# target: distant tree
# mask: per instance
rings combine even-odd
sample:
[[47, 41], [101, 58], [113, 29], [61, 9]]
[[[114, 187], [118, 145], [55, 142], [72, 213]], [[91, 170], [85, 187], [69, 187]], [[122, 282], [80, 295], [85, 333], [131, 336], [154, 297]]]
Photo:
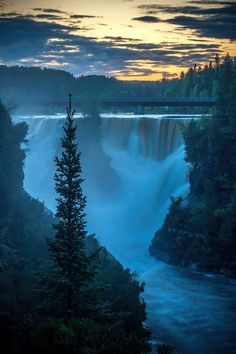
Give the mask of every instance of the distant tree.
[[215, 57], [215, 67], [217, 71], [218, 72], [220, 64], [220, 58], [218, 52]]
[[[56, 186], [59, 194], [58, 199], [57, 219], [38, 201], [29, 196], [23, 189], [23, 165], [25, 154], [21, 147], [27, 131], [26, 123], [12, 124], [10, 115], [0, 101], [0, 270], [0, 321], [1, 343], [5, 354], [20, 354], [24, 353], [45, 354], [95, 354], [111, 353], [116, 354], [136, 354], [147, 353], [149, 349], [149, 331], [142, 325], [146, 318], [145, 304], [140, 296], [144, 289], [144, 285], [139, 283], [135, 275], [124, 269], [118, 261], [102, 248], [94, 237], [86, 237], [84, 214], [85, 199], [81, 189], [80, 155], [77, 151], [75, 140], [76, 131], [74, 126], [70, 100], [65, 128], [65, 136], [62, 140], [63, 150], [61, 158], [57, 160]], [[47, 245], [45, 235], [51, 238], [49, 249], [54, 271], [48, 261]], [[99, 252], [99, 261], [95, 272], [93, 260]], [[52, 226], [55, 222], [56, 238]]]
[[48, 242], [50, 257], [53, 262], [56, 273], [56, 281], [57, 287], [56, 292], [59, 298], [60, 305], [63, 310], [63, 317], [70, 318], [73, 316], [78, 316], [85, 307], [84, 298], [87, 286], [93, 277], [93, 272], [91, 264], [91, 257], [86, 255], [85, 246], [86, 229], [85, 212], [86, 200], [81, 187], [83, 180], [81, 176], [81, 165], [80, 160], [81, 154], [77, 151], [76, 136], [76, 128], [73, 121], [74, 113], [71, 106], [71, 96], [70, 94], [69, 103], [67, 110], [67, 117], [64, 129], [65, 136], [61, 139], [62, 152], [61, 157], [56, 157], [55, 161], [57, 168], [55, 176], [56, 192], [58, 193], [56, 214], [57, 222], [54, 226], [56, 232], [55, 239], [49, 239]]
[[221, 67], [221, 72], [219, 77], [218, 86], [217, 99], [218, 97], [217, 104], [218, 118], [224, 118], [224, 122], [222, 119], [222, 124], [228, 124], [228, 120], [233, 102], [234, 102], [230, 94], [234, 76], [234, 63], [232, 59], [228, 53], [227, 54], [224, 58]]
[[180, 78], [180, 80], [183, 80], [185, 78], [185, 74], [184, 71], [181, 71]]
[[195, 77], [194, 73], [195, 73], [193, 68], [190, 68], [187, 73], [186, 76], [186, 80], [185, 95], [187, 96], [191, 96], [192, 92], [191, 93], [193, 86], [194, 88], [194, 81]]

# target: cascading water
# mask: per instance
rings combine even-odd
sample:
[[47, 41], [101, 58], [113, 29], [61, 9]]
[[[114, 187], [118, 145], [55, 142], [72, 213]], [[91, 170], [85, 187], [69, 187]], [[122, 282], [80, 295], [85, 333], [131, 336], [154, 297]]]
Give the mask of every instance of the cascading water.
[[[147, 303], [148, 317], [147, 324], [152, 328], [153, 340], [164, 341], [174, 346], [177, 354], [234, 353], [234, 337], [233, 332], [235, 321], [229, 307], [234, 305], [234, 298], [236, 294], [236, 281], [217, 276], [208, 276], [188, 271], [180, 270], [152, 259], [147, 250], [154, 233], [162, 224], [170, 203], [170, 196], [187, 194], [188, 188], [184, 158], [184, 148], [178, 122], [181, 118], [185, 120], [193, 117], [179, 117], [161, 116], [137, 117], [123, 114], [114, 116], [104, 115], [100, 122], [85, 121], [78, 115], [76, 121], [79, 127], [79, 142], [83, 157], [82, 164], [85, 178], [84, 189], [88, 199], [87, 213], [88, 231], [96, 234], [100, 242], [108, 248], [125, 266], [137, 271], [141, 280], [146, 282], [145, 299]], [[55, 194], [53, 188], [53, 177], [55, 170], [53, 160], [55, 155], [60, 152], [60, 140], [64, 121], [60, 115], [48, 117], [19, 117], [28, 123], [29, 127], [28, 139], [29, 143], [25, 167], [25, 189], [33, 196], [45, 202], [46, 207], [55, 210]]]
[[[89, 231], [96, 232], [101, 241], [123, 264], [130, 266], [129, 257], [134, 261], [131, 251], [142, 251], [143, 247], [147, 248], [155, 231], [161, 224], [168, 208], [171, 196], [182, 194], [187, 191], [186, 167], [184, 161], [184, 151], [178, 119], [165, 117], [153, 118], [132, 118], [128, 115], [116, 118], [105, 116], [91, 134], [91, 126], [87, 127], [84, 120], [79, 115], [76, 120], [79, 130], [79, 147], [82, 151], [82, 165], [85, 178], [84, 189], [88, 199], [87, 214]], [[55, 171], [54, 158], [59, 152], [64, 120], [58, 117], [38, 117], [25, 119], [29, 126], [28, 138], [29, 142], [29, 153], [26, 160], [25, 169], [25, 189], [33, 196], [44, 202], [46, 206], [52, 210], [55, 210], [55, 196], [53, 182], [53, 178]], [[104, 174], [100, 177], [106, 179], [106, 185], [113, 177], [110, 172], [113, 172], [119, 181], [119, 189], [112, 198], [107, 198], [107, 191], [101, 188], [98, 182], [97, 169], [106, 170]], [[101, 140], [95, 141], [95, 134], [100, 134]], [[104, 160], [104, 156], [109, 156], [110, 160]], [[102, 154], [98, 154], [98, 150], [103, 150]], [[90, 133], [90, 139], [86, 138]]]
[[[111, 157], [111, 165], [121, 179], [121, 195], [107, 206], [107, 211], [103, 214], [105, 218], [101, 224], [102, 228], [99, 235], [108, 235], [105, 244], [126, 266], [133, 266], [136, 258], [136, 268], [140, 266], [139, 261], [140, 256], [148, 246], [155, 231], [161, 224], [168, 208], [170, 197], [187, 191], [185, 164], [183, 158], [184, 154], [182, 140], [178, 123], [176, 119], [126, 118], [104, 118], [102, 127], [104, 139], [103, 143], [104, 151]], [[115, 228], [112, 236], [108, 233]], [[96, 224], [96, 230], [100, 229]], [[107, 220], [110, 225], [107, 227]]]

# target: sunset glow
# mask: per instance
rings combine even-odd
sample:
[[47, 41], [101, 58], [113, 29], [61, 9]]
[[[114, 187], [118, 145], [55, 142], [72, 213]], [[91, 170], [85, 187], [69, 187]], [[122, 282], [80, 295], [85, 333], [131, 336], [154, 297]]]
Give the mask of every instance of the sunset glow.
[[66, 1], [56, 0], [0, 0], [0, 7], [1, 12], [0, 27], [5, 37], [0, 39], [0, 64], [13, 65], [45, 66], [52, 68], [61, 68], [77, 75], [90, 75], [97, 74], [113, 76], [123, 80], [158, 80], [164, 78], [175, 77], [195, 63], [203, 65], [218, 53], [223, 56], [228, 52], [234, 57], [236, 53], [236, 1], [227, 2], [217, 1], [180, 1], [175, 5], [172, 1], [160, 0], [155, 2], [143, 0], [70, 0]]

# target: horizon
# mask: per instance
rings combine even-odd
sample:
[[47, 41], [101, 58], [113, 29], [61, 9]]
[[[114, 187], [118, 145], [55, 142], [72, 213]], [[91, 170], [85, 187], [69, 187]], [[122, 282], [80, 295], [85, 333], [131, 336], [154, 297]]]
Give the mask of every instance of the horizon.
[[16, 65], [29, 67], [34, 66], [59, 69], [69, 72], [77, 77], [81, 76], [98, 75], [112, 77], [124, 81], [158, 81], [164, 78], [177, 78], [179, 74], [195, 64], [202, 66], [218, 54], [222, 57], [228, 52], [232, 56], [236, 56], [236, 1], [209, 0], [187, 1], [181, 0], [177, 6], [169, 0], [162, 0], [154, 2], [145, 0], [103, 0], [88, 2], [81, 0], [79, 6], [75, 0], [70, 0], [64, 3], [59, 0], [17, 0], [0, 0], [0, 29], [3, 34], [0, 38], [0, 64], [10, 66]]
[[[139, 79], [127, 79], [114, 76], [106, 74], [98, 74], [100, 73], [94, 74], [81, 74], [77, 75], [70, 71], [68, 71], [64, 68], [53, 67], [41, 66], [27, 66], [20, 64], [11, 65], [3, 64], [0, 63], [0, 67], [15, 68], [20, 68], [27, 69], [36, 68], [42, 70], [46, 69], [49, 70], [53, 70], [58, 71], [65, 72], [71, 75], [76, 79], [79, 79], [83, 77], [104, 77], [108, 79], [114, 79], [121, 82], [138, 83], [149, 83], [162, 82], [164, 78], [164, 80], [178, 80], [180, 77], [182, 71], [185, 75], [189, 69], [193, 67], [194, 66], [190, 66], [179, 72], [178, 75], [174, 76], [170, 76], [169, 78], [162, 77], [157, 79], [151, 79], [145, 78], [141, 80]], [[204, 64], [207, 65], [212, 62], [213, 63], [215, 58], [211, 58], [213, 59], [209, 59], [209, 61]], [[220, 56], [221, 63], [225, 56], [228, 55], [229, 53], [226, 54], [226, 55], [221, 57]], [[236, 55], [231, 58], [236, 59]]]

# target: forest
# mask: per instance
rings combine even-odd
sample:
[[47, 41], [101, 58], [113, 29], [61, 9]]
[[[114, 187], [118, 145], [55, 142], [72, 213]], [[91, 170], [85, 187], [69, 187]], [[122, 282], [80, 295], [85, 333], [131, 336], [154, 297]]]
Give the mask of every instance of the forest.
[[[61, 100], [65, 101], [65, 97], [71, 92], [75, 101], [93, 102], [94, 100], [98, 101], [104, 98], [133, 97], [217, 97], [217, 70], [214, 69], [220, 65], [220, 57], [217, 55], [214, 60], [203, 66], [194, 65], [186, 73], [182, 72], [179, 79], [164, 79], [161, 81], [135, 81], [127, 82], [118, 80], [113, 77], [108, 77], [99, 75], [83, 76], [76, 77], [69, 73], [61, 70], [33, 67], [24, 67], [20, 66], [8, 67], [0, 64], [0, 97], [4, 103], [20, 112], [28, 113], [33, 111], [37, 113], [44, 110], [40, 106], [40, 102], [51, 102], [55, 109], [56, 103]], [[168, 112], [179, 113], [197, 112], [199, 109], [184, 107], [174, 107], [174, 109], [169, 107]], [[166, 108], [157, 108], [153, 107], [151, 111], [158, 112], [166, 112]], [[205, 113], [208, 111], [201, 106], [200, 113]], [[34, 90], [32, 90], [32, 81], [35, 83]], [[65, 108], [59, 107], [61, 111]]]
[[[185, 159], [189, 166], [190, 193], [186, 198], [178, 197], [172, 199], [172, 204], [161, 229], [157, 231], [150, 247], [151, 254], [168, 262], [193, 269], [223, 273], [235, 277], [236, 273], [236, 242], [235, 238], [236, 230], [236, 161], [234, 152], [236, 145], [236, 104], [235, 100], [236, 90], [236, 61], [227, 55], [221, 65], [217, 61], [206, 69], [206, 77], [211, 78], [212, 86], [216, 93], [217, 103], [212, 115], [203, 117], [199, 120], [191, 120], [189, 124], [184, 124], [182, 127], [185, 144]], [[190, 75], [193, 82], [201, 82], [197, 71], [191, 70], [186, 77]], [[186, 79], [182, 79], [183, 86], [187, 85]], [[198, 87], [197, 83], [194, 88]]]
[[[75, 134], [72, 118], [72, 112], [68, 110], [68, 123], [65, 127], [65, 135], [62, 145], [64, 149], [64, 159], [57, 160], [58, 172], [56, 176], [58, 196], [58, 206], [56, 216], [41, 203], [27, 194], [23, 187], [25, 151], [21, 147], [27, 132], [27, 126], [23, 123], [14, 125], [8, 112], [1, 103], [0, 110], [1, 121], [0, 138], [1, 153], [0, 166], [0, 191], [1, 195], [0, 218], [1, 231], [0, 246], [1, 261], [0, 266], [1, 275], [0, 312], [1, 343], [5, 353], [96, 353], [141, 353], [149, 351], [149, 331], [142, 325], [146, 317], [144, 300], [141, 295], [145, 286], [137, 280], [136, 275], [125, 269], [121, 265], [105, 248], [100, 246], [94, 235], [86, 235], [86, 224], [84, 210], [86, 201], [81, 188], [81, 178], [80, 155], [74, 142]], [[69, 184], [65, 182], [65, 176], [73, 182]], [[68, 292], [74, 299], [68, 301]], [[68, 176], [68, 169], [72, 175]]]
[[[86, 199], [83, 189], [84, 176], [82, 171], [80, 145], [76, 145], [77, 128], [74, 122], [74, 113], [70, 94], [60, 145], [61, 153], [55, 159], [56, 172], [54, 178], [57, 197], [55, 214], [38, 200], [29, 195], [24, 188], [24, 169], [27, 153], [28, 125], [24, 122], [16, 123], [11, 119], [12, 110], [20, 102], [29, 102], [41, 100], [65, 100], [71, 91], [73, 99], [83, 96], [85, 100], [89, 98], [118, 95], [149, 96], [216, 97], [216, 106], [204, 112], [201, 118], [179, 123], [183, 135], [190, 190], [187, 196], [171, 196], [171, 204], [162, 226], [155, 234], [149, 249], [150, 255], [169, 264], [197, 271], [217, 273], [232, 277], [236, 277], [236, 156], [236, 61], [227, 54], [223, 59], [218, 56], [203, 67], [195, 65], [177, 79], [165, 80], [154, 82], [123, 82], [111, 77], [100, 76], [76, 77], [61, 70], [0, 66], [0, 96], [5, 104], [0, 104], [0, 313], [0, 325], [4, 354], [74, 354], [140, 354], [151, 353], [151, 330], [146, 326], [147, 312], [144, 296], [145, 285], [134, 272], [125, 267], [97, 240], [96, 235], [87, 233], [86, 214]], [[160, 354], [172, 354], [172, 349], [168, 344], [159, 343], [154, 350]], [[90, 106], [85, 118], [95, 120]], [[35, 86], [32, 91], [32, 80]], [[27, 111], [31, 106], [26, 104]]]

